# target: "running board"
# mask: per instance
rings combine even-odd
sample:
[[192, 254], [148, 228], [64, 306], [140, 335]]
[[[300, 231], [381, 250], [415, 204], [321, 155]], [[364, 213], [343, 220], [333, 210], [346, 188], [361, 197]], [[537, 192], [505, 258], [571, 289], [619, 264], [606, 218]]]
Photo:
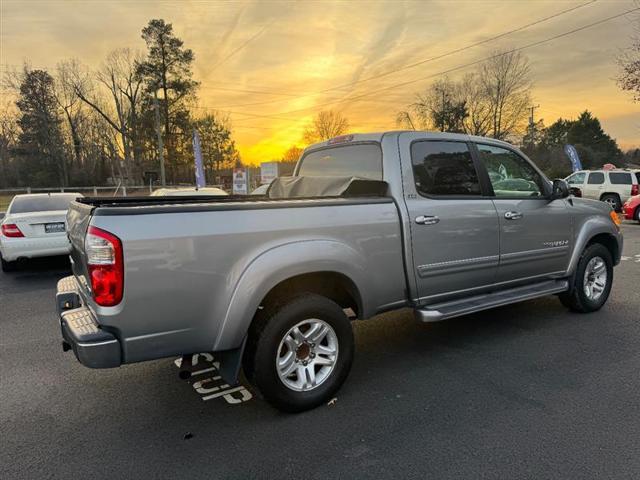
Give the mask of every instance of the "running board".
[[417, 319], [423, 322], [435, 322], [496, 307], [558, 293], [564, 292], [569, 289], [569, 284], [567, 280], [550, 280], [530, 285], [479, 295], [458, 300], [429, 305], [428, 307], [413, 310]]

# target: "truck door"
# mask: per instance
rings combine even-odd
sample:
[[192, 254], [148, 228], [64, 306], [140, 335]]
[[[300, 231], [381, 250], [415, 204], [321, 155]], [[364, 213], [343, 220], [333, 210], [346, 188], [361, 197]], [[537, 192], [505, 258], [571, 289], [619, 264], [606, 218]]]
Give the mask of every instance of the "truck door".
[[457, 295], [461, 296], [494, 282], [499, 258], [499, 224], [496, 210], [490, 198], [483, 196], [476, 163], [465, 135], [451, 135], [452, 140], [426, 140], [409, 133], [400, 137], [400, 149], [403, 162], [403, 176], [404, 196], [409, 218], [414, 271], [420, 303], [425, 304], [438, 302]]
[[551, 185], [527, 159], [514, 150], [506, 147], [476, 143], [480, 161], [486, 169], [493, 191], [493, 201], [496, 207], [500, 224], [500, 265], [498, 269], [497, 282], [504, 282], [518, 280], [538, 276], [549, 276], [563, 272], [567, 266], [572, 245], [572, 228], [565, 199], [550, 200], [548, 196], [551, 192]]

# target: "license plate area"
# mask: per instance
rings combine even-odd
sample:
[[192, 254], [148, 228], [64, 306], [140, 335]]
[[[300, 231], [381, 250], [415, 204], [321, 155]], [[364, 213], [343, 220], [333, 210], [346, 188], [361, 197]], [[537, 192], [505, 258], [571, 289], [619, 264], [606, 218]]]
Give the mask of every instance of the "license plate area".
[[48, 223], [44, 225], [45, 233], [61, 233], [65, 232], [65, 226], [64, 222], [58, 222], [54, 223]]

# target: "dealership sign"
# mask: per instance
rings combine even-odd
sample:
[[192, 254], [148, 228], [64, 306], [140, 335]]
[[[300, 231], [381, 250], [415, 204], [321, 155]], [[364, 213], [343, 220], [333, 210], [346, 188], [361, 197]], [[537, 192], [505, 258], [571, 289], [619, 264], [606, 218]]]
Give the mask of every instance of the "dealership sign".
[[278, 177], [278, 162], [262, 162], [261, 165], [261, 184], [270, 184], [274, 179]]
[[232, 193], [235, 194], [245, 195], [248, 194], [248, 171], [243, 168], [233, 168], [233, 180]]

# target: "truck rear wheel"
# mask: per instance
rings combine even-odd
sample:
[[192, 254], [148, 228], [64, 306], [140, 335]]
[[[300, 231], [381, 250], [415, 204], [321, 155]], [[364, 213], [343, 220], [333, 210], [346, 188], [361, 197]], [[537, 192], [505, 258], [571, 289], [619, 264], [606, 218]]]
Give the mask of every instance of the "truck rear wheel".
[[559, 298], [563, 305], [575, 312], [587, 313], [599, 310], [607, 300], [611, 289], [613, 278], [613, 264], [610, 252], [603, 244], [595, 243], [588, 246], [581, 255], [576, 271], [574, 284], [572, 291], [561, 294]]
[[266, 400], [278, 409], [289, 412], [299, 412], [313, 408], [329, 400], [340, 387], [350, 371], [354, 350], [354, 342], [351, 324], [339, 305], [320, 295], [308, 293], [296, 297], [271, 309], [267, 306], [257, 319], [249, 335], [244, 364], [246, 376], [254, 383]]

